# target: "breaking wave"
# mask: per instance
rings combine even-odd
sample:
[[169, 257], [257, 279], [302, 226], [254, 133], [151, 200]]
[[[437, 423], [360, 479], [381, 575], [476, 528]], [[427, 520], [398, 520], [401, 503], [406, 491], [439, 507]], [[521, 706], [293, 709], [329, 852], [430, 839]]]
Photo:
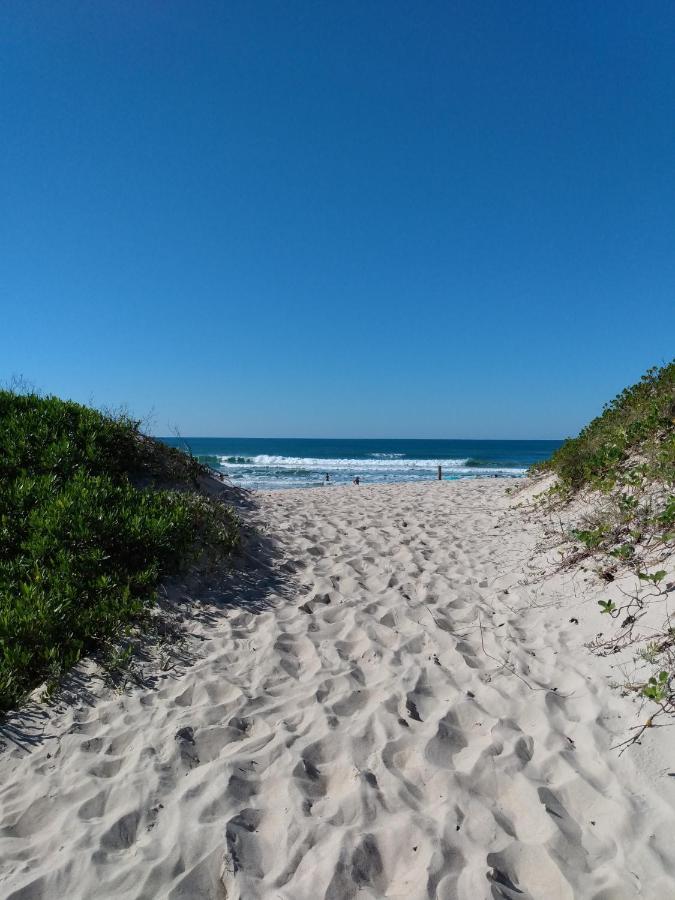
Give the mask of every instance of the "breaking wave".
[[235, 482], [244, 486], [260, 488], [301, 487], [324, 483], [327, 474], [331, 483], [348, 483], [357, 475], [365, 483], [396, 482], [426, 480], [436, 477], [437, 467], [442, 465], [443, 477], [447, 479], [486, 477], [520, 477], [527, 469], [514, 465], [498, 465], [471, 458], [433, 458], [417, 459], [407, 457], [405, 453], [371, 453], [364, 457], [311, 457], [259, 454], [250, 456], [221, 454], [200, 457], [204, 462], [225, 473]]

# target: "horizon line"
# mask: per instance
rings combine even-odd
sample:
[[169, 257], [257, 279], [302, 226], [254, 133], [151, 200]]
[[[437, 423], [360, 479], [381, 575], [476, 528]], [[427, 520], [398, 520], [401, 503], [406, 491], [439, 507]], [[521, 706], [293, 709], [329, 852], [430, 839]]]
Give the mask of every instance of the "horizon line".
[[423, 437], [419, 438], [389, 437], [349, 437], [275, 436], [237, 435], [164, 435], [154, 434], [150, 436], [158, 439], [185, 440], [217, 439], [222, 440], [319, 440], [364, 441], [458, 441], [469, 442], [473, 441], [494, 442], [512, 441], [517, 442], [563, 442], [570, 438], [453, 438]]

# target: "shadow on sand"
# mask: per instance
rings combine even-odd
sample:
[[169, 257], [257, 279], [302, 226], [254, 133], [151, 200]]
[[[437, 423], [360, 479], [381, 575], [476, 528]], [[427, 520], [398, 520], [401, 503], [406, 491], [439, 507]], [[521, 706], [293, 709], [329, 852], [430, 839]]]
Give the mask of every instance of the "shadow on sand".
[[[68, 712], [76, 719], [81, 717], [83, 708], [92, 708], [106, 697], [106, 688], [121, 692], [128, 689], [154, 690], [168, 678], [181, 678], [198, 657], [200, 644], [208, 639], [208, 629], [216, 628], [233, 608], [257, 614], [270, 610], [299, 592], [291, 566], [285, 563], [279, 546], [273, 537], [263, 533], [257, 525], [258, 507], [253, 492], [223, 484], [214, 490], [235, 508], [241, 519], [241, 544], [232, 556], [206, 568], [196, 568], [186, 577], [171, 580], [161, 586], [156, 607], [139, 625], [136, 634], [119, 645], [119, 649], [132, 648], [132, 659], [123, 665], [115, 664], [115, 653], [96, 651], [63, 677], [49, 699], [28, 701], [23, 707], [0, 718], [0, 753], [12, 747], [25, 753], [49, 740], [58, 741], [57, 733], [48, 733], [48, 727], [54, 718]], [[201, 626], [193, 635], [189, 626], [196, 623]], [[68, 730], [78, 731], [78, 723], [74, 720]]]

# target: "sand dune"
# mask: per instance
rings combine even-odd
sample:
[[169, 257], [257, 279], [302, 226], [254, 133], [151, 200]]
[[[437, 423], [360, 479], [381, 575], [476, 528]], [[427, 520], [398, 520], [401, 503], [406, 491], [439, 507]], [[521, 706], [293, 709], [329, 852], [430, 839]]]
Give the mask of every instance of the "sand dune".
[[608, 750], [632, 723], [634, 705], [609, 685], [610, 666], [584, 650], [584, 603], [558, 579], [526, 584], [539, 527], [508, 506], [505, 481], [347, 487], [260, 494], [246, 515], [264, 536], [251, 540], [241, 567], [197, 600], [185, 620], [193, 662], [180, 671], [159, 672], [153, 685], [119, 694], [99, 684], [50, 710], [29, 709], [3, 727], [0, 760], [0, 895], [9, 898], [201, 898], [311, 900], [353, 898], [510, 898], [514, 900], [675, 898], [675, 816], [670, 779], [642, 756]]

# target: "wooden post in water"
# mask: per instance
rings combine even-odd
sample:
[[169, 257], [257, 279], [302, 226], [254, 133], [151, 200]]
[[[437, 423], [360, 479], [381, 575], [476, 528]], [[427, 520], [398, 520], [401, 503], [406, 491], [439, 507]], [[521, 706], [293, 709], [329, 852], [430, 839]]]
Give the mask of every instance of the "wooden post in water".
[[442, 466], [440, 465], [438, 465], [438, 479], [439, 481], [442, 480]]

